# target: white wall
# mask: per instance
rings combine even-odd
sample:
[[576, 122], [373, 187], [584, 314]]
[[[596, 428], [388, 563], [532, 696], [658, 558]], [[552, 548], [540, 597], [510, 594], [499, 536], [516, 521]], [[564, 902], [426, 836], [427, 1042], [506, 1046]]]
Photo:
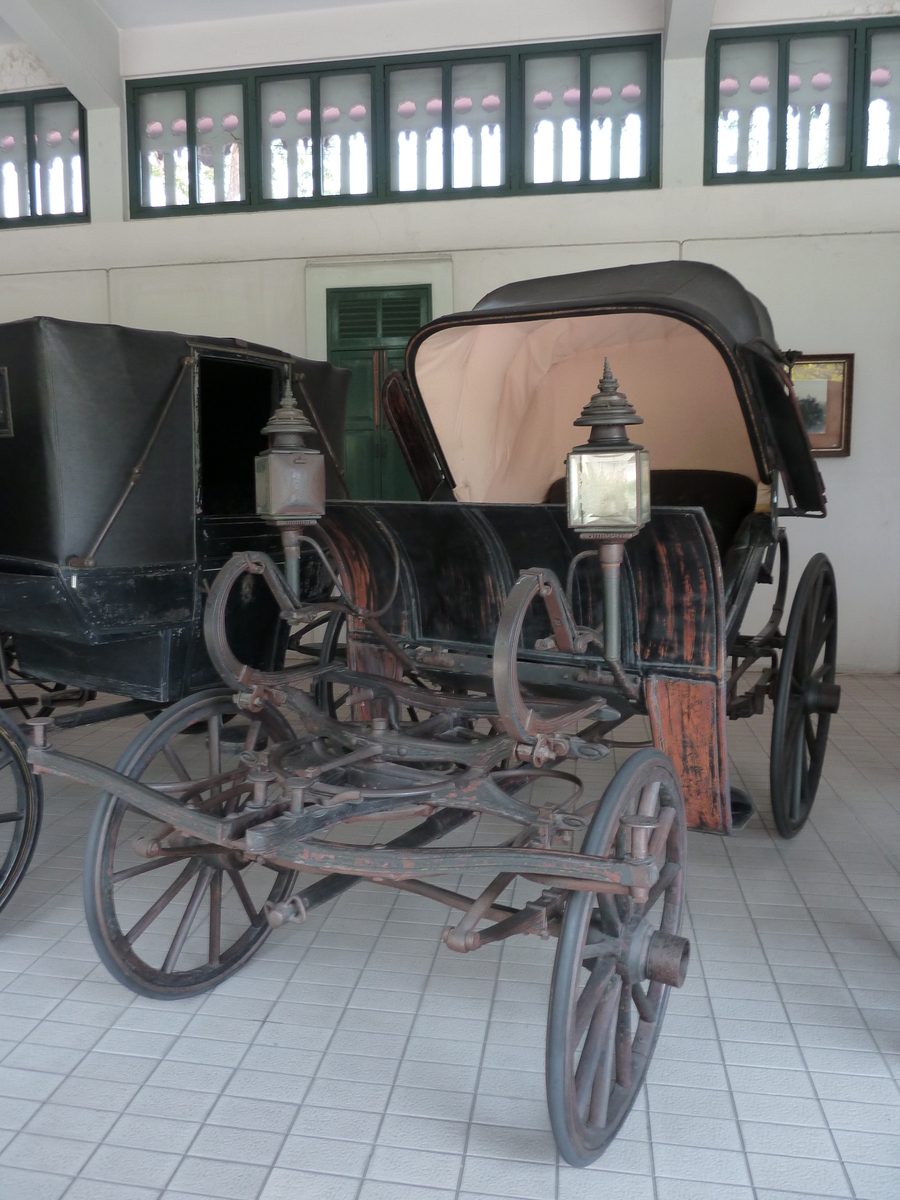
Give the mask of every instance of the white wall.
[[[433, 283], [436, 311], [468, 308], [488, 290], [514, 279], [680, 256], [713, 262], [733, 272], [769, 306], [781, 345], [810, 352], [852, 351], [857, 356], [851, 457], [819, 460], [831, 503], [828, 521], [792, 521], [789, 526], [795, 580], [809, 553], [822, 548], [835, 561], [841, 597], [840, 662], [873, 670], [900, 670], [900, 475], [894, 466], [900, 444], [900, 178], [702, 187], [703, 61], [701, 57], [667, 63], [664, 88], [663, 187], [658, 191], [391, 204], [352, 208], [122, 221], [123, 176], [113, 152], [104, 162], [105, 186], [96, 200], [90, 226], [0, 231], [0, 321], [39, 313], [258, 340], [295, 352], [322, 352], [324, 287], [396, 279]], [[662, 28], [663, 0], [496, 1], [490, 5], [464, 0], [397, 0], [393, 4], [122, 33], [123, 72], [150, 75], [228, 66], [459, 46], [461, 37], [484, 44], [595, 36]], [[714, 20], [722, 25], [900, 11], [900, 3], [830, 3], [818, 0], [717, 0]], [[0, 45], [0, 91], [5, 84]]]

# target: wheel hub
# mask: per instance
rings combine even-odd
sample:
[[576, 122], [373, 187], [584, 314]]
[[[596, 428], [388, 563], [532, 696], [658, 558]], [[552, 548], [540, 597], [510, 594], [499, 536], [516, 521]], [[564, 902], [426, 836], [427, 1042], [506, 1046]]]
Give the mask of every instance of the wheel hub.
[[838, 712], [841, 696], [841, 686], [833, 683], [811, 683], [805, 689], [803, 695], [804, 710], [806, 714], [834, 714]]
[[645, 918], [641, 918], [636, 922], [624, 928], [622, 934], [622, 949], [619, 959], [626, 982], [634, 984], [648, 980], [681, 988], [685, 980], [690, 956], [690, 943], [688, 939], [659, 931]]

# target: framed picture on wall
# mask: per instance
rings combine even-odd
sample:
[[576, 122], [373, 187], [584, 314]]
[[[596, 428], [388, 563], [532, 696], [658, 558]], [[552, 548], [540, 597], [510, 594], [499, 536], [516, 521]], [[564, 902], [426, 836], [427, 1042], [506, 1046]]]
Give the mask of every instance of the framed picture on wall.
[[793, 364], [791, 376], [806, 430], [815, 456], [848, 456], [850, 452], [850, 441], [854, 355], [850, 354], [800, 355]]

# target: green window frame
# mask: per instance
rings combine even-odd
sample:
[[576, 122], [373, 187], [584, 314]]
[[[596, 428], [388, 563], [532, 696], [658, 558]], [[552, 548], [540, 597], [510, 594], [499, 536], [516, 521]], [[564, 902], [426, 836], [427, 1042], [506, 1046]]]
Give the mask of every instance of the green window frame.
[[67, 89], [57, 88], [0, 94], [0, 229], [90, 222], [86, 111]]
[[[638, 37], [481, 49], [463, 52], [342, 61], [127, 81], [130, 210], [132, 217], [141, 219], [207, 212], [255, 211], [513, 195], [594, 192], [659, 186], [661, 37], [657, 34]], [[533, 64], [555, 56], [577, 60], [578, 96], [567, 100], [582, 129], [579, 177], [529, 182], [525, 167], [529, 97], [525, 85]], [[222, 115], [207, 116], [215, 153], [231, 154], [230, 179], [237, 178], [229, 136], [240, 149], [242, 190], [226, 200], [217, 180], [215, 196], [200, 199], [200, 170], [209, 171], [210, 152], [198, 148], [199, 93], [206, 88], [240, 88], [242, 112], [230, 111], [231, 133], [221, 133]], [[404, 117], [391, 90], [392, 79], [401, 71], [418, 72], [441, 85], [430, 100], [401, 101], [418, 132], [419, 182], [415, 189], [400, 185], [394, 141]], [[592, 131], [597, 124], [609, 141], [617, 119], [624, 124], [629, 104], [640, 113], [640, 167], [626, 177], [594, 177]], [[639, 99], [621, 103], [608, 86], [592, 87], [592, 70], [619, 54], [643, 63]], [[471, 149], [473, 167], [454, 176], [454, 131], [460, 123], [454, 88], [454, 78], [470, 80], [472, 119], [481, 122], [464, 136], [482, 141]], [[442, 163], [433, 164], [425, 187], [425, 139], [439, 127]], [[365, 156], [357, 135], [355, 165], [346, 158], [355, 130], [364, 131]], [[335, 136], [326, 130], [323, 115], [336, 112]], [[479, 155], [485, 145], [494, 157], [488, 170]], [[345, 98], [340, 104], [327, 101], [326, 89]], [[292, 133], [279, 143], [277, 131], [286, 124]], [[363, 77], [370, 81], [367, 100], [361, 89]], [[423, 124], [425, 104], [435, 119]], [[609, 108], [612, 125], [598, 121]], [[557, 121], [556, 137], [563, 137], [562, 122]], [[610, 162], [618, 162], [618, 150], [610, 152]]]
[[[704, 182], [709, 185], [818, 179], [856, 178], [900, 174], [900, 20], [885, 18], [879, 19], [767, 26], [711, 32], [707, 47]], [[792, 63], [792, 50], [799, 54], [818, 45], [822, 59], [829, 59], [846, 71], [846, 116], [843, 130], [837, 124], [837, 154], [831, 139], [831, 103], [839, 114], [843, 98], [829, 93], [834, 80], [830, 68], [821, 69], [806, 80]], [[882, 101], [880, 117], [888, 116], [884, 128], [885, 153], [873, 153], [872, 104]], [[828, 102], [827, 133], [817, 132], [815, 151], [813, 130]], [[833, 55], [839, 39], [847, 41], [846, 66]], [[757, 112], [764, 117], [765, 140], [752, 128]], [[888, 44], [897, 69], [880, 65]], [[732, 69], [738, 61], [744, 66], [743, 79]], [[869, 160], [893, 155], [893, 162], [877, 163]], [[886, 96], [897, 97], [893, 106]]]

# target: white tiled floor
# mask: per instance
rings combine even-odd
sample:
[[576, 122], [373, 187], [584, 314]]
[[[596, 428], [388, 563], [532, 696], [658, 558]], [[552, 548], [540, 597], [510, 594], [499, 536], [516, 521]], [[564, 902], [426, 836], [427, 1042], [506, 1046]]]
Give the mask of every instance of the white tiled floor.
[[[364, 883], [300, 926], [279, 930], [244, 971], [204, 998], [168, 1003], [139, 999], [115, 983], [98, 963], [84, 923], [80, 894], [81, 852], [94, 801], [74, 785], [50, 784], [44, 827], [31, 873], [0, 920], [0, 1197], [4, 1200], [167, 1200], [489, 1200], [791, 1200], [798, 1197], [900, 1198], [900, 961], [900, 677], [846, 677], [822, 787], [808, 828], [791, 844], [774, 837], [767, 805], [767, 717], [729, 727], [733, 778], [759, 800], [762, 812], [733, 840], [691, 835], [688, 898], [693, 955], [688, 984], [673, 998], [645, 1092], [618, 1140], [597, 1166], [581, 1172], [559, 1164], [547, 1121], [542, 1068], [547, 994], [554, 946], [529, 937], [460, 957], [440, 944], [446, 910], [415, 897]], [[125, 721], [54, 737], [58, 746], [111, 763], [142, 723]]]

